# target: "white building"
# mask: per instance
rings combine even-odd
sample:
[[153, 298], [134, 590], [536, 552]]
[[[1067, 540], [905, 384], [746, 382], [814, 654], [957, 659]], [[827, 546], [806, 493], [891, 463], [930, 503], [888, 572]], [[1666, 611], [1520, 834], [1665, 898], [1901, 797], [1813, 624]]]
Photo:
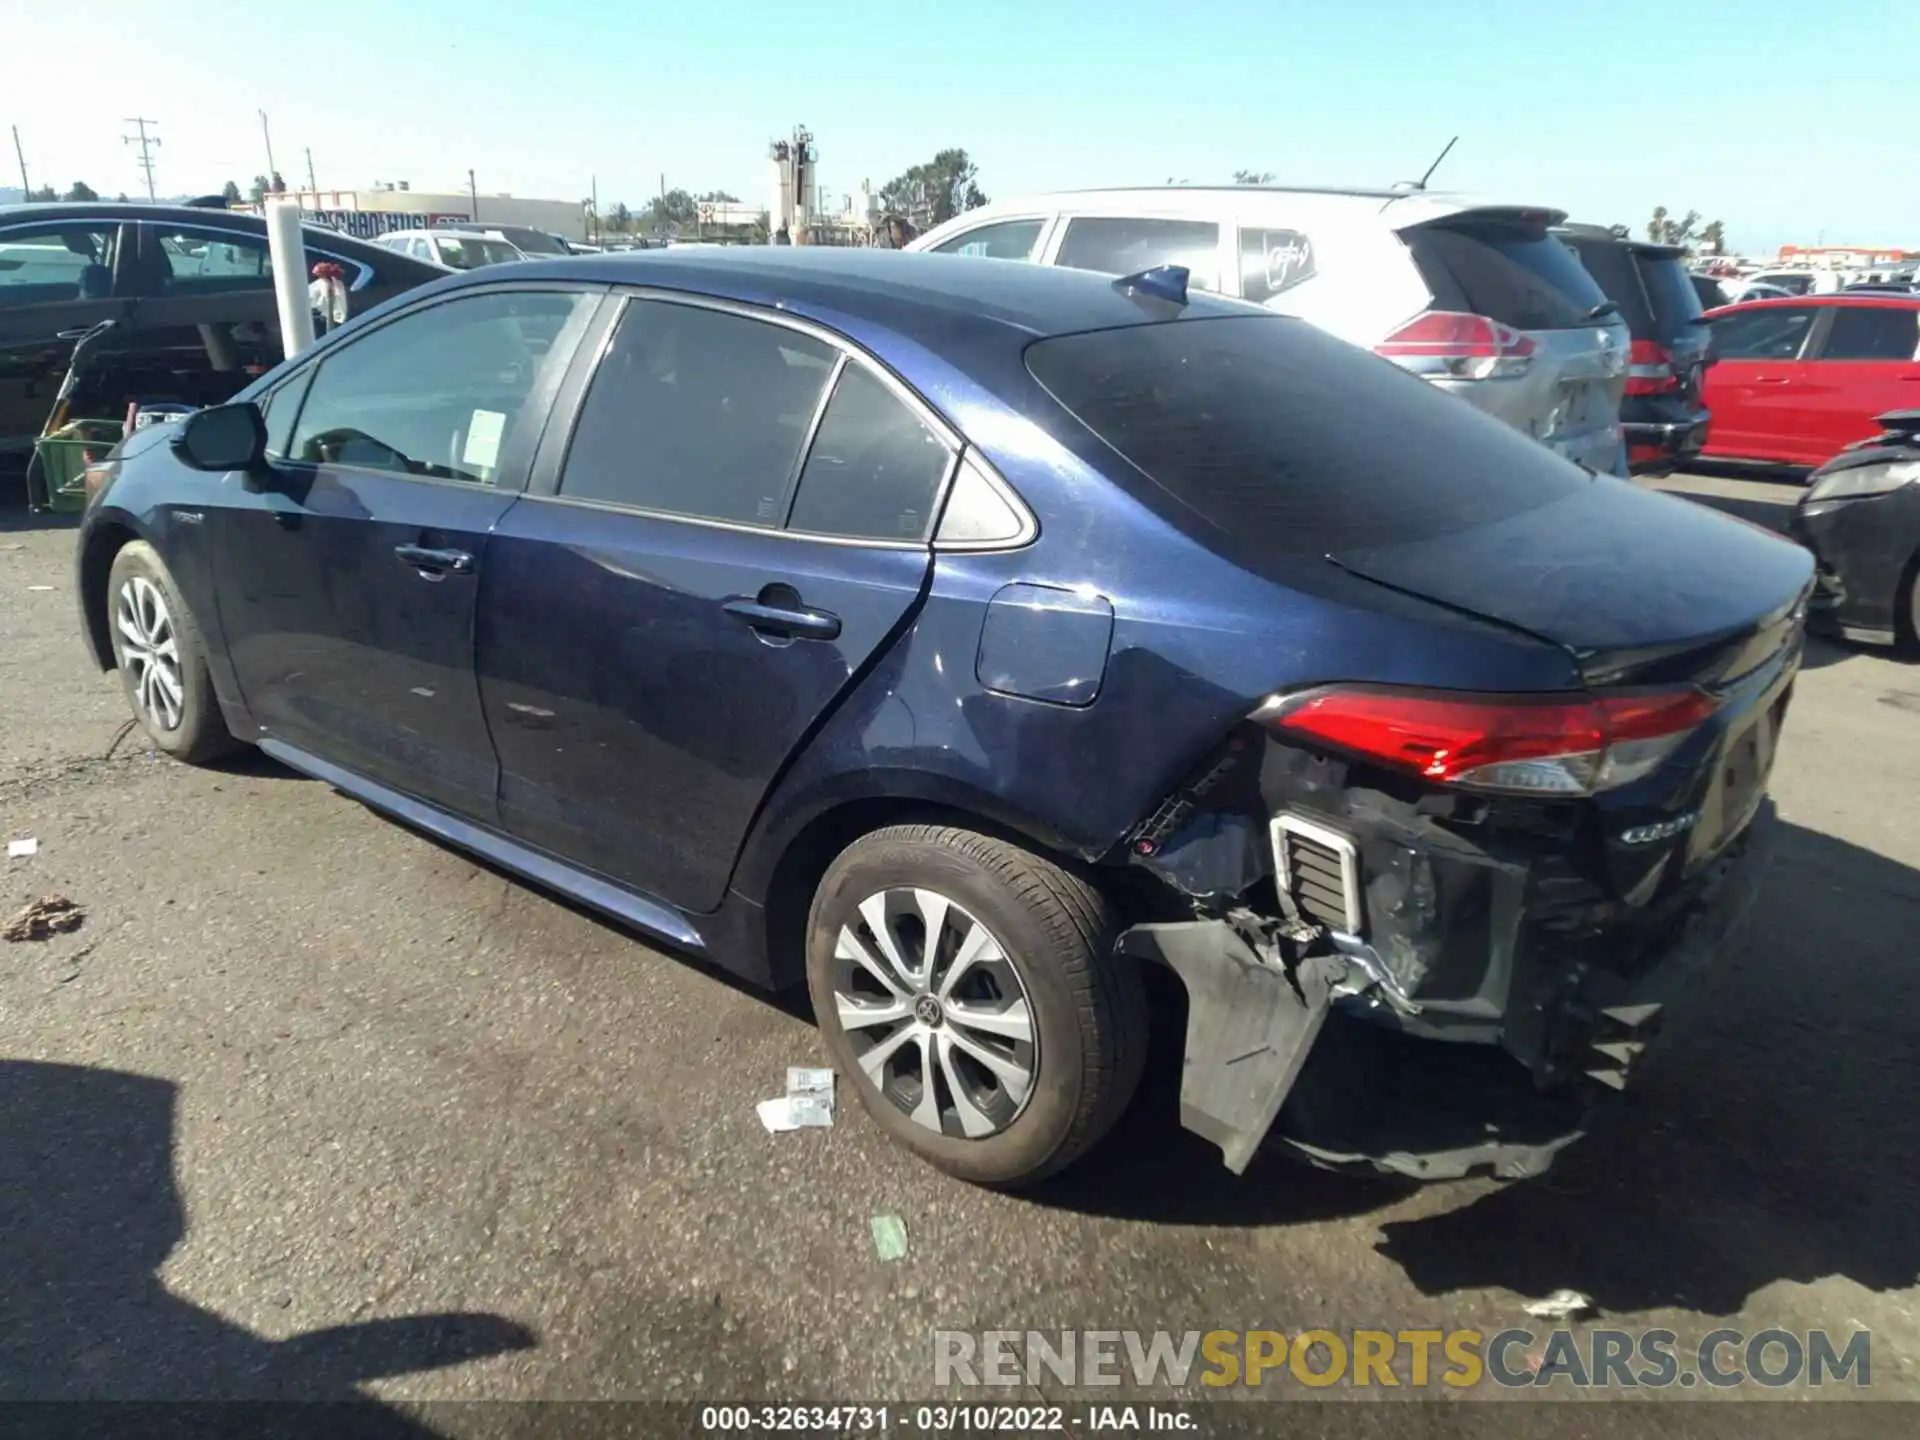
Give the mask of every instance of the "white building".
[[439, 222], [462, 221], [483, 227], [505, 225], [524, 226], [578, 241], [586, 241], [585, 207], [581, 202], [525, 198], [503, 193], [474, 195], [468, 191], [432, 192], [414, 190], [404, 182], [398, 185], [383, 184], [364, 189], [288, 191], [286, 198], [298, 199], [303, 209], [351, 234], [370, 236], [394, 229], [427, 227]]

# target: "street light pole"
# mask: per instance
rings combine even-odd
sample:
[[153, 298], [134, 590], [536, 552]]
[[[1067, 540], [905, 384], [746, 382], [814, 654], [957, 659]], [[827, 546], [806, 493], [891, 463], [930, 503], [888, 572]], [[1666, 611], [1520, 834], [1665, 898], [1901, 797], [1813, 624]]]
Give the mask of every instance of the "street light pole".
[[267, 113], [262, 108], [259, 112], [262, 127], [263, 137], [269, 168], [267, 177], [270, 190], [275, 177], [278, 173], [271, 146], [270, 132]]

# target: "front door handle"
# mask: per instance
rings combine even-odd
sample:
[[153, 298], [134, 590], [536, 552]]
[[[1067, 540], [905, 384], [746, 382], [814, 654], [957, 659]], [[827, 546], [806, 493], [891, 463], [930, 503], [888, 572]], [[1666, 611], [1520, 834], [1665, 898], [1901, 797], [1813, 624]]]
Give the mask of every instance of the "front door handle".
[[1756, 377], [1755, 383], [1761, 385], [1784, 385], [1790, 383], [1790, 377], [1764, 377]]
[[838, 638], [843, 627], [838, 616], [823, 611], [767, 605], [754, 600], [735, 599], [724, 602], [722, 608], [728, 614], [744, 622], [757, 633], [769, 636], [827, 641]]
[[448, 573], [463, 574], [471, 573], [474, 568], [474, 556], [461, 550], [432, 548], [411, 544], [402, 544], [394, 547], [394, 553], [401, 560], [432, 579]]

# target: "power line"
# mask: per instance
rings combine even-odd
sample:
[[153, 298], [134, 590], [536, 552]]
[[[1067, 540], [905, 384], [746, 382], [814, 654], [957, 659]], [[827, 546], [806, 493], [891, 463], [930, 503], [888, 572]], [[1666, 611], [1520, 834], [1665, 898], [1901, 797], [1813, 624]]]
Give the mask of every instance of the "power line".
[[155, 200], [154, 164], [150, 151], [162, 143], [158, 135], [148, 136], [147, 126], [157, 126], [157, 121], [141, 117], [127, 117], [124, 123], [136, 124], [139, 132], [137, 136], [122, 136], [123, 143], [139, 145], [140, 151], [139, 164], [144, 171], [150, 202]]

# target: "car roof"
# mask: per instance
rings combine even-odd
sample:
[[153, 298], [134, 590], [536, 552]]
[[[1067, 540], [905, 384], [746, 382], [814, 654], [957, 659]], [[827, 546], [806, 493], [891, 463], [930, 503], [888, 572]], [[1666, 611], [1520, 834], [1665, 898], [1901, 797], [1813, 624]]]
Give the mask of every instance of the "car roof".
[[[848, 320], [908, 331], [929, 323], [952, 327], [970, 321], [1017, 331], [1031, 338], [1135, 324], [1167, 314], [1159, 304], [1122, 294], [1112, 276], [1014, 261], [850, 247], [733, 246], [679, 246], [666, 248], [547, 258], [528, 262], [543, 278], [652, 287], [784, 309], [829, 323]], [[1272, 315], [1246, 303], [1215, 296], [1195, 288], [1176, 318]], [[520, 271], [514, 266], [495, 266], [464, 273], [451, 287], [491, 284]]]
[[[1121, 214], [1183, 212], [1217, 217], [1255, 215], [1265, 206], [1284, 211], [1287, 201], [1307, 200], [1333, 205], [1349, 202], [1364, 213], [1389, 215], [1393, 228], [1406, 228], [1475, 210], [1538, 216], [1551, 226], [1565, 222], [1566, 212], [1552, 207], [1514, 204], [1464, 192], [1427, 190], [1410, 187], [1377, 188], [1229, 185], [1225, 186], [1151, 186], [1055, 191], [998, 202], [953, 218], [987, 219], [998, 215], [1057, 209], [1080, 210], [1111, 206]], [[930, 230], [945, 230], [952, 220]]]
[[[202, 206], [170, 205], [130, 202], [40, 202], [0, 206], [0, 226], [22, 221], [109, 220], [124, 222], [161, 222], [208, 229], [229, 228], [255, 235], [265, 235], [265, 218], [243, 211]], [[375, 248], [371, 240], [322, 224], [311, 217], [303, 217], [302, 230], [323, 237], [326, 243], [347, 247]]]

